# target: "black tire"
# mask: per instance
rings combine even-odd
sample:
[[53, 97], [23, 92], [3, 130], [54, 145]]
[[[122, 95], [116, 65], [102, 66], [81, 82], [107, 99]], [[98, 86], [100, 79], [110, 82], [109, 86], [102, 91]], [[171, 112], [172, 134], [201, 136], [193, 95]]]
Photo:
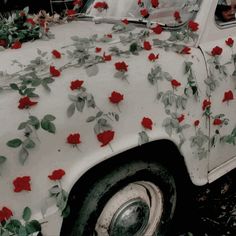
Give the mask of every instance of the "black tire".
[[[170, 171], [164, 166], [153, 161], [149, 162], [138, 160], [134, 160], [134, 161], [120, 165], [115, 167], [115, 169], [106, 174], [105, 174], [91, 185], [89, 190], [80, 204], [80, 210], [75, 206], [72, 208], [78, 210], [75, 220], [71, 228], [71, 233], [66, 235], [77, 236], [92, 236], [96, 235], [95, 228], [98, 218], [109, 200], [113, 196], [123, 188], [132, 183], [142, 181], [153, 184], [158, 187], [163, 198], [163, 209], [159, 223], [156, 227], [156, 232], [153, 234], [157, 236], [162, 235], [168, 235], [169, 227], [175, 211], [176, 203], [176, 186], [175, 181]], [[141, 236], [148, 236], [144, 231]], [[122, 236], [127, 236], [123, 234]]]

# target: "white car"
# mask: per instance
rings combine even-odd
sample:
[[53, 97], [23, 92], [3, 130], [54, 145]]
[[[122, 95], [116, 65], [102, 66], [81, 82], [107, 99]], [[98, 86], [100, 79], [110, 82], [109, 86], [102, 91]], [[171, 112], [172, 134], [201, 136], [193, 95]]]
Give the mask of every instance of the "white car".
[[45, 236], [93, 236], [138, 236], [167, 235], [184, 198], [188, 193], [188, 183], [201, 186], [214, 181], [236, 167], [236, 58], [234, 42], [236, 38], [236, 25], [234, 20], [223, 22], [215, 15], [217, 4], [216, 0], [118, 0], [106, 0], [102, 1], [87, 1], [78, 20], [50, 28], [55, 38], [48, 41], [39, 40], [32, 42], [24, 43], [20, 49], [8, 49], [0, 52], [0, 205], [0, 236], [16, 235], [25, 236], [40, 232]]

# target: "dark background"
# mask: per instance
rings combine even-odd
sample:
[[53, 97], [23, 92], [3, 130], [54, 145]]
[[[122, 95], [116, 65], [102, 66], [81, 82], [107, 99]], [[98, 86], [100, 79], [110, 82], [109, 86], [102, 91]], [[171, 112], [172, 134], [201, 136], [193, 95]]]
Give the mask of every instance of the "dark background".
[[194, 187], [192, 191], [193, 191], [193, 195], [191, 201], [191, 206], [187, 209], [182, 209], [185, 213], [177, 223], [177, 231], [176, 235], [171, 236], [236, 236], [236, 169], [229, 173], [214, 182], [203, 187]]

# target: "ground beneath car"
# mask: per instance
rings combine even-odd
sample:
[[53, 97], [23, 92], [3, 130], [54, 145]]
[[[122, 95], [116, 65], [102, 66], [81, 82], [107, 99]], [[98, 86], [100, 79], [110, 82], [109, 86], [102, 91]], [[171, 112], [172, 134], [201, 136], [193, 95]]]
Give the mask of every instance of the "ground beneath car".
[[182, 218], [187, 218], [186, 222], [180, 227], [176, 236], [236, 236], [236, 170], [233, 170], [228, 174], [218, 180], [212, 184], [204, 187], [205, 188], [198, 188], [194, 190], [193, 198], [191, 202], [193, 204], [191, 210], [187, 216]]

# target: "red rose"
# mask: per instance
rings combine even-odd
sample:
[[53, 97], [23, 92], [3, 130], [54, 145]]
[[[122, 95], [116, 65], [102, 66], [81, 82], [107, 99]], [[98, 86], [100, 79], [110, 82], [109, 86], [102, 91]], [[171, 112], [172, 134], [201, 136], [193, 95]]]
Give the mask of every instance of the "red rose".
[[153, 8], [157, 8], [159, 4], [159, 1], [157, 0], [151, 0], [151, 3]]
[[232, 47], [234, 43], [234, 40], [230, 37], [224, 42], [230, 47]]
[[143, 4], [142, 3], [142, 0], [138, 0], [137, 3], [139, 5]]
[[45, 26], [46, 28], [46, 21], [44, 19], [40, 19], [39, 21], [39, 25], [44, 28]]
[[171, 85], [175, 88], [179, 87], [181, 84], [181, 83], [174, 79], [172, 80], [171, 81]]
[[149, 54], [148, 58], [150, 61], [154, 61], [159, 58], [159, 54], [155, 55], [156, 54], [152, 53], [150, 54]]
[[20, 192], [24, 190], [27, 191], [31, 191], [31, 187], [30, 182], [31, 179], [30, 176], [24, 176], [22, 177], [17, 177], [13, 182], [14, 188], [14, 192]]
[[178, 21], [176, 22], [181, 23], [181, 19], [180, 12], [179, 11], [175, 11], [173, 15], [174, 15], [175, 21]]
[[80, 134], [78, 133], [73, 133], [75, 134], [70, 134], [67, 138], [67, 143], [71, 144], [76, 145], [81, 143], [80, 138]]
[[128, 23], [130, 22], [126, 19], [123, 19], [122, 22], [123, 23], [126, 25], [130, 24]]
[[144, 41], [143, 46], [145, 50], [151, 50], [152, 48], [152, 47], [149, 41]]
[[140, 14], [141, 14], [143, 18], [148, 18], [149, 17], [149, 13], [147, 9], [145, 8], [140, 10]]
[[35, 24], [35, 23], [33, 19], [34, 18], [28, 18], [27, 17], [26, 22], [32, 25], [33, 27]]
[[74, 17], [74, 16], [76, 13], [77, 12], [73, 9], [67, 9], [66, 14], [68, 15], [66, 16], [73, 17]]
[[73, 4], [74, 6], [77, 5], [81, 7], [83, 4], [82, 0], [74, 0]]
[[13, 216], [13, 215], [12, 211], [8, 208], [7, 207], [3, 207], [1, 211], [0, 209], [0, 223], [7, 220], [12, 216]]
[[212, 56], [218, 56], [222, 54], [223, 50], [221, 47], [217, 46], [213, 48], [211, 52]]
[[0, 213], [0, 223], [4, 221], [5, 221], [5, 216], [3, 212], [1, 210]]
[[98, 47], [96, 47], [95, 50], [96, 54], [97, 53], [101, 52], [102, 48]]
[[16, 40], [18, 41], [16, 41], [11, 45], [11, 49], [17, 49], [21, 48], [22, 45], [20, 41]]
[[203, 112], [206, 108], [207, 108], [211, 106], [211, 102], [210, 101], [205, 99], [203, 102], [202, 107]]
[[117, 104], [122, 101], [124, 96], [118, 92], [114, 91], [110, 94], [112, 95], [109, 97], [110, 102]]
[[154, 33], [157, 34], [161, 34], [163, 30], [162, 26], [158, 24], [154, 27], [150, 29], [153, 30]]
[[151, 119], [146, 117], [144, 117], [141, 122], [141, 123], [144, 128], [152, 130], [152, 127], [153, 123]]
[[213, 125], [221, 125], [223, 123], [221, 119], [217, 118], [215, 120], [214, 118]]
[[185, 116], [182, 114], [181, 116], [177, 118], [179, 123], [180, 123], [184, 120]]
[[55, 58], [60, 59], [61, 57], [61, 53], [59, 51], [55, 50], [54, 51], [53, 49], [52, 54]]
[[0, 39], [0, 46], [5, 47], [7, 46], [7, 41], [4, 39]]
[[102, 147], [110, 143], [111, 140], [113, 140], [115, 133], [115, 132], [111, 130], [106, 130], [108, 131], [105, 131], [101, 133], [100, 132], [97, 136], [98, 141], [102, 143], [101, 146]]
[[62, 169], [57, 169], [59, 170], [54, 170], [51, 175], [48, 175], [48, 178], [54, 181], [59, 180], [65, 175], [65, 171]]
[[24, 11], [20, 11], [22, 12], [19, 12], [19, 16], [24, 17], [25, 16], [25, 12]]
[[71, 81], [70, 89], [73, 90], [81, 88], [81, 87], [84, 82], [85, 81], [79, 80], [74, 80], [76, 81]]
[[106, 61], [111, 61], [112, 60], [112, 56], [109, 54], [110, 55], [105, 55], [105, 51], [103, 55], [103, 60]]
[[112, 38], [112, 34], [108, 34], [104, 36], [108, 37], [106, 38]]
[[199, 24], [191, 20], [188, 22], [188, 28], [192, 31], [194, 32], [198, 30]]
[[58, 77], [62, 74], [61, 73], [57, 68], [56, 70], [55, 66], [50, 66], [50, 74], [54, 77]]
[[116, 70], [124, 72], [122, 71], [126, 71], [127, 73], [128, 69], [127, 70], [128, 66], [124, 61], [121, 62], [119, 62], [115, 63], [115, 66]]
[[194, 126], [197, 127], [200, 123], [200, 121], [199, 120], [195, 120], [194, 122]]
[[38, 102], [31, 101], [29, 97], [27, 96], [24, 97], [19, 100], [19, 103], [18, 108], [21, 109], [25, 109], [29, 108], [29, 107], [37, 104]]
[[224, 93], [224, 97], [222, 101], [223, 102], [233, 100], [234, 98], [233, 92], [230, 90], [229, 91]]
[[181, 50], [181, 52], [179, 53], [184, 54], [190, 54], [191, 52], [191, 48], [190, 48], [186, 46]]
[[96, 4], [95, 2], [94, 8], [97, 9], [108, 9], [108, 4], [105, 2], [97, 2]]
[[12, 211], [8, 208], [7, 207], [3, 207], [2, 210], [3, 214], [4, 212], [5, 218], [7, 221], [12, 215], [13, 217], [13, 215]]

